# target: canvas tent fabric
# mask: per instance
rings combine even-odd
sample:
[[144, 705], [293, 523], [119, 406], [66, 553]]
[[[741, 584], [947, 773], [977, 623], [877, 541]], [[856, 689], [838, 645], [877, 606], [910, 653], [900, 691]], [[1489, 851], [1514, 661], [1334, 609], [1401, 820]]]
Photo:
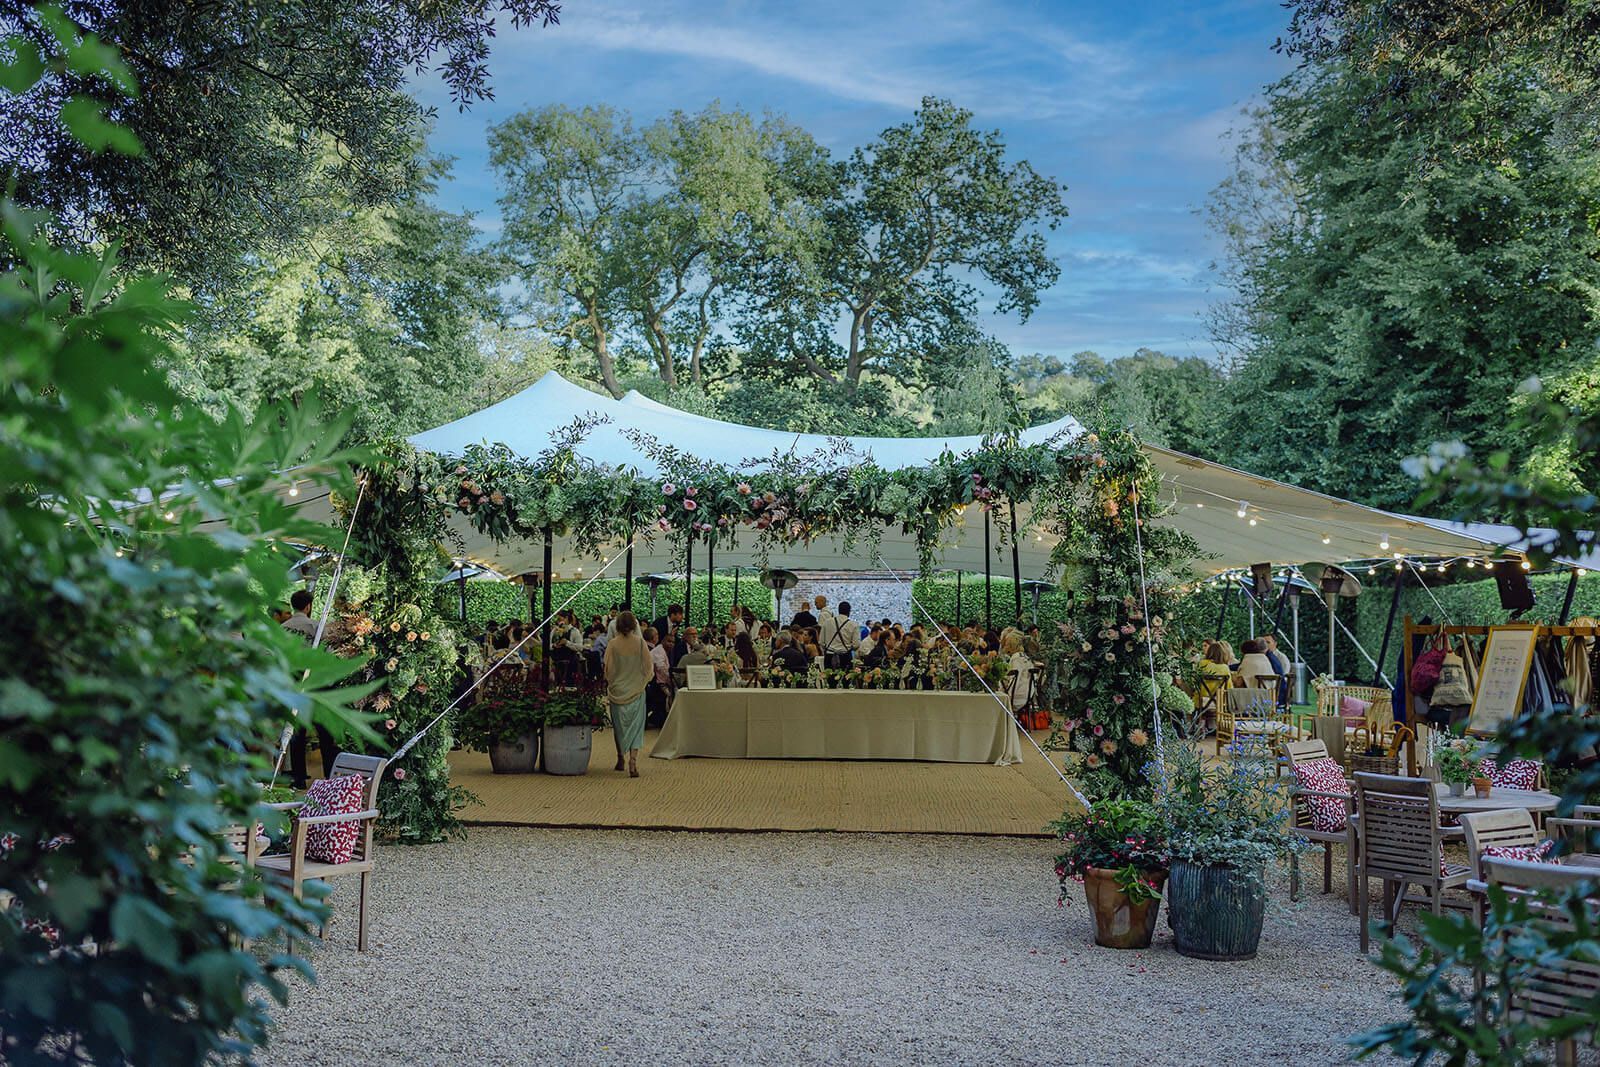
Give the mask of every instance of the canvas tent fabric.
[[[1279, 565], [1389, 557], [1392, 552], [1428, 558], [1486, 555], [1501, 543], [1470, 528], [1384, 512], [1156, 446], [1145, 446], [1162, 477], [1162, 496], [1173, 509], [1162, 521], [1193, 534], [1204, 555], [1195, 564], [1196, 577], [1267, 561]], [[589, 391], [551, 371], [529, 388], [478, 412], [410, 438], [415, 447], [443, 455], [459, 455], [468, 445], [498, 443], [530, 458], [551, 447], [552, 436], [585, 414], [604, 418], [576, 447], [587, 460], [614, 467], [631, 467], [648, 477], [658, 472], [628, 433], [644, 434], [693, 455], [755, 470], [776, 453], [805, 457], [842, 445], [853, 458], [893, 469], [927, 465], [946, 450], [958, 456], [981, 448], [981, 437], [839, 438], [747, 427], [672, 409], [634, 392], [619, 400]], [[828, 537], [761, 556], [751, 535], [716, 549], [717, 569], [771, 565], [792, 570], [894, 570], [909, 576], [920, 568], [916, 538], [888, 527], [876, 547]], [[543, 543], [533, 540], [496, 545], [457, 515], [453, 525], [470, 559], [510, 575], [543, 567]], [[983, 571], [984, 512], [971, 506], [945, 535], [937, 555], [940, 567]], [[1021, 577], [1050, 580], [1053, 537], [1032, 527], [1027, 508], [1018, 508]], [[683, 547], [660, 537], [635, 544], [634, 574], [683, 572]], [[586, 555], [558, 538], [552, 572], [561, 579], [592, 576], [599, 560], [614, 553], [621, 543]], [[1022, 431], [1022, 443], [1067, 442], [1085, 431], [1074, 419], [1064, 418]], [[995, 575], [1010, 575], [1012, 558], [996, 513], [989, 564]], [[695, 549], [694, 572], [704, 573], [705, 546]], [[620, 561], [608, 573], [622, 574]]]

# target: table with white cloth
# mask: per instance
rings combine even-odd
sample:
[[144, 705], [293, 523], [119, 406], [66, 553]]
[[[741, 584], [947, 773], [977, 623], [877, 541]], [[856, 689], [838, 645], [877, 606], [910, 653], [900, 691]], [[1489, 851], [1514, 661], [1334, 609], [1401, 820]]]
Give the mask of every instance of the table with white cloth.
[[650, 755], [657, 758], [701, 757], [771, 759], [904, 760], [1006, 764], [1019, 762], [1022, 754], [1018, 729], [1009, 713], [989, 694], [885, 690], [816, 689], [680, 689]]

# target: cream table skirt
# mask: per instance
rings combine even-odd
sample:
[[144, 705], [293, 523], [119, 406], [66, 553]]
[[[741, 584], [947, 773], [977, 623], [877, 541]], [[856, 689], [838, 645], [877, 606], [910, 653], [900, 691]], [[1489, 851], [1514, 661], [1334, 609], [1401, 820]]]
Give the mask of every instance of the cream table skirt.
[[748, 689], [700, 690], [680, 690], [650, 755], [667, 759], [690, 756], [729, 758], [903, 760], [1007, 764], [1021, 761], [1021, 743], [1011, 716], [988, 694], [884, 690]]

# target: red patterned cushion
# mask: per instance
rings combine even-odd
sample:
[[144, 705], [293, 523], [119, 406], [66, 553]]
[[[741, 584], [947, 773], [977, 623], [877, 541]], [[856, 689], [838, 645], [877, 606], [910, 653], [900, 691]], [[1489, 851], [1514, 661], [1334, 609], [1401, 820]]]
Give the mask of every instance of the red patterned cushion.
[[1491, 761], [1484, 760], [1480, 774], [1489, 777], [1494, 787], [1527, 791], [1535, 790], [1541, 765], [1536, 761], [1525, 759], [1513, 759], [1500, 768]]
[[1506, 859], [1530, 862], [1556, 864], [1560, 861], [1552, 855], [1553, 841], [1546, 840], [1534, 846], [1485, 846], [1480, 852], [1481, 857]]
[[[352, 814], [362, 811], [367, 784], [363, 778], [354, 775], [318, 780], [308, 788], [304, 804], [299, 811], [301, 818], [335, 814]], [[308, 859], [329, 863], [346, 863], [352, 859], [361, 829], [360, 821], [352, 821], [314, 825], [307, 829], [306, 855]]]
[[[1293, 769], [1299, 788], [1310, 791], [1344, 793], [1349, 791], [1339, 764], [1328, 756], [1296, 763]], [[1323, 832], [1341, 832], [1347, 827], [1348, 811], [1343, 799], [1313, 796], [1304, 798], [1311, 817], [1311, 829]]]

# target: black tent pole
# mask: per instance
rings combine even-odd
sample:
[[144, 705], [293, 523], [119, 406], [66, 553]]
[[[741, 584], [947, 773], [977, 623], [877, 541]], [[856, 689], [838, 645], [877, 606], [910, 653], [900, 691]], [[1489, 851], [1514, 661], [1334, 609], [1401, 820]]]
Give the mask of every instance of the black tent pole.
[[709, 631], [714, 625], [714, 540], [708, 537], [707, 546], [707, 580], [708, 586], [706, 612], [706, 626]]
[[634, 555], [633, 546], [631, 540], [626, 552], [624, 598], [624, 610], [632, 611], [632, 598]]
[[1020, 564], [1018, 534], [1015, 505], [1014, 501], [1008, 501], [1010, 525], [1014, 589], [1015, 625], [1020, 627], [1023, 621], [1022, 612], [1022, 588], [1020, 578]]
[[1558, 625], [1566, 625], [1572, 608], [1578, 583], [1578, 571], [1575, 567], [1570, 573], [1569, 579], [1562, 608], [1559, 617]]
[[1225, 575], [1221, 589], [1220, 605], [1215, 638], [1221, 641], [1226, 614], [1229, 588], [1227, 579]]
[[550, 666], [552, 625], [550, 619], [552, 603], [553, 531], [548, 525], [545, 529], [544, 550], [544, 570], [542, 606], [542, 616], [546, 623], [541, 627], [542, 673], [545, 684], [549, 685], [551, 678]]
[[686, 541], [684, 606], [684, 615], [685, 625], [692, 617], [692, 552], [694, 537], [694, 532], [692, 528], [687, 533]]
[[1380, 686], [1383, 678], [1382, 666], [1385, 661], [1402, 595], [1406, 572], [1402, 570], [1395, 575], [1393, 592], [1377, 663], [1376, 673], [1372, 685]]
[[987, 507], [984, 511], [984, 526], [985, 588], [985, 631], [992, 630], [992, 583], [991, 524], [991, 514]]

